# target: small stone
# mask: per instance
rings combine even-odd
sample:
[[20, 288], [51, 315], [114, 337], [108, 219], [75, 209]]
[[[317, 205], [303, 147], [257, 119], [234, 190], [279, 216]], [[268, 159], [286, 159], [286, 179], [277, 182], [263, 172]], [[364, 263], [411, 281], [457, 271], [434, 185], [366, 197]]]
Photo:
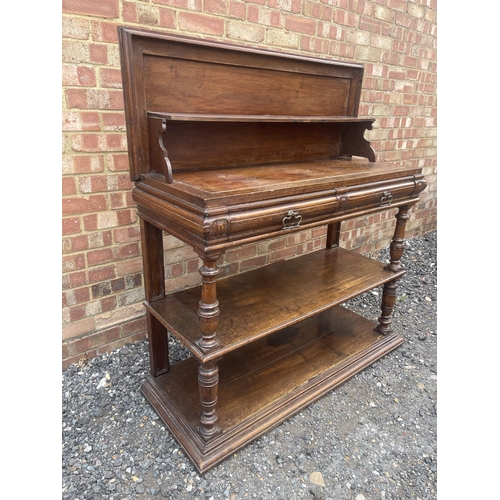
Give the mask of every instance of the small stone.
[[322, 476], [321, 472], [312, 472], [309, 477], [309, 481], [313, 484], [323, 487], [327, 486], [326, 485]]

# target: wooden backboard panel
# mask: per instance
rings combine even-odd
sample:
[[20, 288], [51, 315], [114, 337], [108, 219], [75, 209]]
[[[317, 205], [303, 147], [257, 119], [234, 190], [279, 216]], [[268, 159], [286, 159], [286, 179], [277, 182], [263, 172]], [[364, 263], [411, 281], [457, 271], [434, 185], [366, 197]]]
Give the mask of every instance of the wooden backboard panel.
[[338, 78], [268, 69], [258, 69], [240, 66], [182, 59], [144, 56], [144, 78], [147, 101], [147, 110], [152, 112], [234, 114], [258, 115], [262, 114], [281, 115], [347, 115], [351, 80], [347, 78]]
[[[357, 116], [363, 72], [362, 65], [339, 62], [202, 40], [119, 27], [119, 37], [131, 180], [135, 180], [149, 171], [149, 158], [147, 112], [255, 115], [338, 116]], [[199, 163], [190, 152], [189, 162]], [[323, 141], [328, 151], [333, 151], [327, 140]]]

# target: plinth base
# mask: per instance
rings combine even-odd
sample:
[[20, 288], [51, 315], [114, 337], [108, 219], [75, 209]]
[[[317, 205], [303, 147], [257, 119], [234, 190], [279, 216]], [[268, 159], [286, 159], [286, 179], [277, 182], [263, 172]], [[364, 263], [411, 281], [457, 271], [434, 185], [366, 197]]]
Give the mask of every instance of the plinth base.
[[148, 377], [140, 389], [193, 462], [198, 472], [203, 473], [255, 439], [301, 410], [400, 345], [404, 339], [393, 333], [385, 337], [374, 331], [376, 324], [342, 307], [338, 306], [256, 341], [226, 355], [219, 363], [219, 384], [217, 410], [221, 432], [206, 443], [198, 432], [200, 407], [197, 376], [199, 363], [192, 357], [172, 366], [168, 373], [157, 378]]

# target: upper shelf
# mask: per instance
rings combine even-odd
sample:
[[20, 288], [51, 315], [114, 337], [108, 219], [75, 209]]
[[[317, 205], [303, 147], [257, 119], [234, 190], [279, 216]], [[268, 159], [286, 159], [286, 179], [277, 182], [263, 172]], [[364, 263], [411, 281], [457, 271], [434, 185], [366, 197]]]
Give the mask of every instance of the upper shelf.
[[311, 116], [289, 115], [258, 115], [236, 114], [209, 114], [187, 113], [174, 113], [148, 112], [148, 117], [159, 118], [171, 121], [220, 122], [298, 122], [302, 123], [313, 122], [326, 122], [347, 123], [345, 122], [356, 123], [365, 122], [374, 123], [374, 119], [349, 116]]
[[200, 337], [199, 318], [197, 312], [201, 293], [199, 287], [184, 290], [171, 294], [164, 299], [145, 304], [146, 308], [202, 362], [213, 360], [250, 342], [273, 333], [342, 303], [359, 294], [402, 276], [405, 271], [391, 272], [384, 263], [373, 260], [342, 248], [312, 252], [290, 260], [281, 261], [240, 274], [217, 280], [217, 299], [221, 304], [217, 335], [221, 345], [205, 354], [197, 344]]

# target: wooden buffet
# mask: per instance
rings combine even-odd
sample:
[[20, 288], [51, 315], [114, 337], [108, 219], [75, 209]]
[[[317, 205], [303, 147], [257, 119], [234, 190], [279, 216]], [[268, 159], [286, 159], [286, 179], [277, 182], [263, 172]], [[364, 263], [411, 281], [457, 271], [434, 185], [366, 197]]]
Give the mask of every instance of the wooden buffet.
[[[405, 273], [399, 263], [404, 249], [404, 233], [410, 210], [426, 185], [420, 168], [375, 162], [375, 153], [363, 136], [375, 120], [357, 117], [364, 66], [119, 27], [119, 36], [131, 179], [135, 182], [132, 194], [140, 217], [150, 361], [150, 373], [141, 390], [201, 473], [294, 414], [401, 344], [403, 339], [391, 329], [391, 320], [398, 280]], [[320, 226], [327, 225], [327, 241], [325, 249], [217, 280], [219, 259], [232, 247]], [[343, 220], [398, 206], [388, 265], [339, 247], [340, 224]], [[202, 285], [166, 295], [162, 239], [163, 230], [190, 245], [200, 255]], [[342, 307], [343, 302], [383, 284], [381, 316], [376, 324]], [[193, 353], [190, 358], [169, 366], [168, 331]], [[365, 162], [353, 161], [353, 156], [367, 158]]]

